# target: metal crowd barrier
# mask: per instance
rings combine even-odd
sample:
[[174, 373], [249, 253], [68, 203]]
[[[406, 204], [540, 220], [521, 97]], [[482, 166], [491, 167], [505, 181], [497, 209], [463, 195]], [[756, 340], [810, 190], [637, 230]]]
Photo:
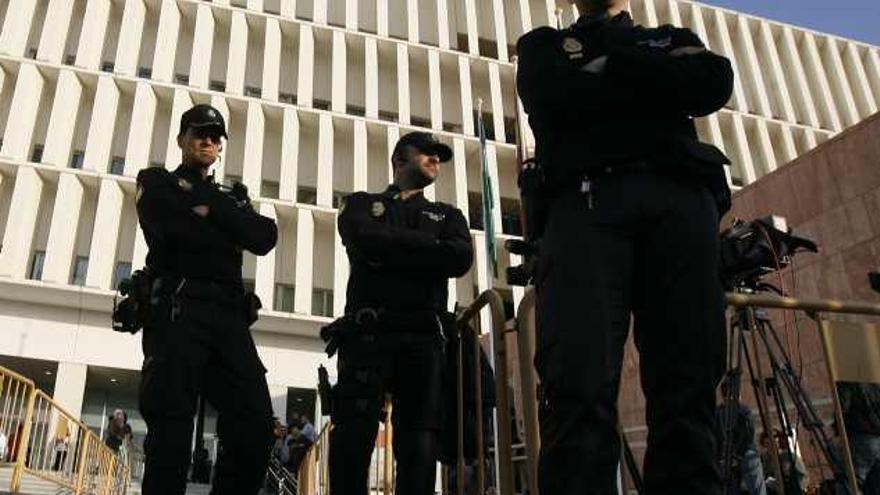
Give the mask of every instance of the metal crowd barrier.
[[33, 381], [8, 369], [0, 367], [0, 441], [0, 455], [0, 469], [11, 469], [10, 493], [20, 493], [25, 475], [42, 479], [77, 495], [85, 494], [106, 495], [125, 495], [130, 477], [129, 465], [102, 442], [100, 438], [76, 417], [57, 404], [52, 398], [37, 388]]

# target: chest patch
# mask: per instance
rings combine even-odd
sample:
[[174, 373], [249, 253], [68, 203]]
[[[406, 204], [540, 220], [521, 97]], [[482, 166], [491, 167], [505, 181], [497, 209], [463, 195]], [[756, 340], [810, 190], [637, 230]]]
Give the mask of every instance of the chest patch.
[[383, 216], [385, 212], [385, 208], [384, 204], [380, 201], [376, 201], [372, 203], [371, 210], [371, 215], [377, 218]]
[[446, 214], [432, 212], [430, 211], [422, 211], [422, 214], [431, 220], [435, 222], [440, 222], [444, 220]]
[[580, 59], [584, 57], [584, 47], [580, 40], [574, 37], [567, 37], [563, 39], [562, 46], [563, 51], [567, 54], [570, 60]]
[[193, 187], [191, 183], [186, 180], [182, 178], [179, 178], [177, 182], [179, 188], [184, 191], [188, 192], [192, 191]]
[[661, 49], [666, 49], [672, 46], [672, 37], [666, 37], [664, 38], [654, 39], [650, 39], [643, 41], [637, 43], [640, 45], [646, 46], [650, 48]]

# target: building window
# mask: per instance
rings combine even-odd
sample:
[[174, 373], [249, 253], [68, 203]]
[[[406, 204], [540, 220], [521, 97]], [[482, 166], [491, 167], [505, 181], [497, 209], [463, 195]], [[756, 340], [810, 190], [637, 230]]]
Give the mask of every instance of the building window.
[[297, 188], [297, 202], [304, 204], [317, 205], [317, 192], [315, 188], [302, 186]]
[[520, 236], [522, 233], [520, 218], [520, 205], [518, 200], [506, 198], [501, 198], [502, 233], [506, 234]]
[[152, 69], [148, 67], [139, 67], [137, 73], [138, 77], [147, 79], [151, 78], [152, 73]]
[[246, 86], [244, 91], [245, 95], [245, 96], [259, 98], [262, 96], [262, 92], [260, 88], [250, 86]]
[[118, 262], [115, 269], [114, 274], [114, 278], [113, 285], [114, 289], [118, 289], [121, 281], [126, 279], [131, 276], [132, 264], [129, 262]]
[[75, 262], [74, 271], [72, 275], [70, 284], [73, 285], [81, 286], [85, 285], [87, 271], [88, 269], [89, 258], [86, 256], [77, 256]]
[[27, 58], [35, 59], [37, 55], [37, 49], [32, 47], [28, 49], [27, 54]]
[[350, 193], [341, 191], [334, 191], [333, 193], [332, 204], [333, 208], [339, 208], [341, 204], [343, 199]]
[[312, 315], [317, 316], [322, 316], [333, 317], [333, 291], [329, 289], [314, 288], [312, 295]]
[[320, 99], [315, 99], [313, 102], [313, 108], [317, 109], [326, 110], [330, 110], [331, 106], [331, 102], [326, 100]]
[[115, 63], [110, 61], [103, 61], [101, 65], [101, 71], [108, 72], [113, 72], [113, 71], [115, 67]]
[[212, 80], [209, 83], [209, 89], [213, 91], [224, 92], [226, 88], [226, 85], [224, 81]]
[[261, 186], [260, 196], [264, 198], [278, 199], [280, 191], [280, 186], [278, 182], [275, 181], [263, 180]]
[[77, 169], [83, 169], [84, 151], [82, 150], [75, 150], [71, 157], [70, 168]]
[[420, 117], [411, 116], [411, 124], [414, 126], [425, 128], [431, 128], [431, 121]]
[[30, 161], [37, 163], [41, 162], [43, 156], [44, 146], [45, 145], [39, 144], [33, 146], [33, 148]]
[[181, 74], [179, 73], [175, 75], [175, 83], [179, 84], [188, 85], [189, 83], [189, 76], [185, 74]]
[[45, 257], [45, 251], [35, 251], [32, 260], [29, 277], [27, 278], [34, 280], [41, 280]]
[[279, 93], [279, 101], [283, 103], [292, 104], [296, 104], [297, 100], [297, 96], [295, 94], [289, 93], [285, 93], [281, 92], [283, 93]]
[[470, 228], [476, 230], [483, 230], [484, 226], [483, 217], [482, 192], [468, 192], [468, 203], [469, 209], [468, 213]]
[[382, 120], [390, 122], [396, 122], [398, 119], [398, 115], [396, 112], [392, 112], [384, 111], [380, 110], [378, 116], [379, 114], [379, 119]]
[[291, 313], [294, 312], [295, 288], [293, 285], [281, 284], [276, 284], [274, 297], [275, 299], [273, 307], [274, 311], [279, 311]]
[[75, 62], [75, 58], [76, 58], [74, 54], [66, 54], [64, 58], [64, 64], [69, 65], [73, 65]]
[[365, 108], [360, 106], [354, 105], [347, 105], [346, 112], [347, 114], [352, 115], [361, 116], [361, 117], [365, 116]]
[[115, 156], [111, 160], [109, 172], [115, 175], [123, 175], [125, 166], [124, 157]]

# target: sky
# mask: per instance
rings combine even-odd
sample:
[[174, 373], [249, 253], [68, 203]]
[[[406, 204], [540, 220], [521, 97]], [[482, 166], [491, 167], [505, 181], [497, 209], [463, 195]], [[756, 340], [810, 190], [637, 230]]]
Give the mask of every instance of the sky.
[[880, 45], [880, 0], [698, 0], [702, 3], [728, 8], [787, 23], [862, 41], [875, 45]]

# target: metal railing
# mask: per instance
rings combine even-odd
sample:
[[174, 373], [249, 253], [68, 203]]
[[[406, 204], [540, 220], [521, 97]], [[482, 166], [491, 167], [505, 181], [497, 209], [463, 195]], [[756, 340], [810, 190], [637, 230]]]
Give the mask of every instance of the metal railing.
[[9, 489], [13, 493], [19, 493], [25, 476], [32, 476], [52, 483], [75, 494], [125, 495], [130, 477], [130, 470], [126, 462], [102, 442], [98, 436], [76, 417], [57, 404], [52, 398], [37, 388], [33, 381], [11, 370], [0, 367], [0, 437], [5, 437], [5, 449], [1, 448], [0, 468], [13, 468]]

